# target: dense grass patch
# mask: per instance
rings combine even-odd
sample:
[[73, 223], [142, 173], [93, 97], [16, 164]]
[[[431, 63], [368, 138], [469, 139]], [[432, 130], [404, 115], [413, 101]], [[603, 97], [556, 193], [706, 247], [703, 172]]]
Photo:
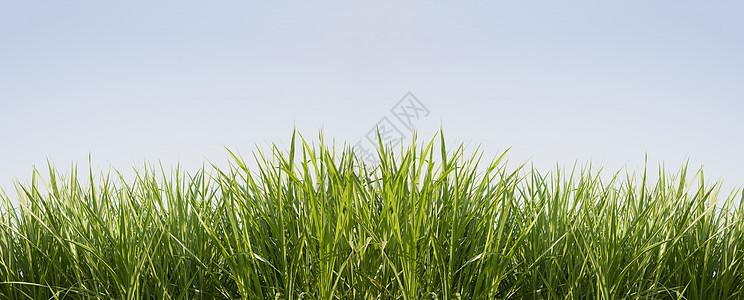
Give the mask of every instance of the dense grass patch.
[[701, 172], [689, 177], [685, 166], [673, 175], [660, 168], [657, 181], [649, 182], [645, 173], [636, 177], [620, 171], [608, 181], [590, 169], [556, 170], [543, 174], [529, 167], [507, 168], [503, 155], [485, 163], [479, 154], [466, 155], [462, 146], [447, 150], [441, 136], [421, 145], [414, 142], [401, 150], [381, 149], [379, 167], [362, 166], [348, 147], [338, 152], [322, 142], [315, 146], [293, 135], [291, 147], [253, 155], [259, 167], [249, 170], [244, 159], [235, 153], [230, 168], [205, 168], [193, 174], [149, 168], [139, 172], [135, 180], [126, 181], [116, 173], [81, 182], [74, 171], [64, 176], [51, 167], [44, 179], [37, 176], [13, 197], [3, 194], [0, 215], [0, 299], [384, 299], [741, 299], [743, 286], [744, 226], [741, 193], [719, 194], [717, 186], [706, 184]]

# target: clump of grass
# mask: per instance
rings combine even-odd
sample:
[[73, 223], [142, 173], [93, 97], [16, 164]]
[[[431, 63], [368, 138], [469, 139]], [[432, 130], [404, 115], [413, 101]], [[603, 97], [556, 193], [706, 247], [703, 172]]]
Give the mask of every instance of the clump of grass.
[[204, 168], [192, 174], [149, 167], [138, 172], [135, 180], [127, 181], [117, 172], [81, 183], [75, 170], [63, 176], [51, 166], [45, 180], [36, 173], [29, 184], [17, 186], [18, 196], [1, 195], [0, 228], [0, 299], [289, 299], [585, 299], [740, 299], [744, 285], [744, 224], [741, 192], [721, 195], [717, 185], [708, 185], [700, 172], [689, 178], [686, 166], [673, 176], [660, 168], [658, 182], [648, 182], [645, 171], [640, 178], [618, 172], [608, 183], [592, 169], [556, 170], [547, 175], [523, 166], [508, 170], [503, 154], [486, 163], [479, 152], [466, 156], [463, 146], [448, 151], [441, 136], [421, 145], [415, 141], [399, 151], [384, 148], [380, 140], [380, 166], [364, 166], [348, 147], [338, 152], [320, 139], [318, 147], [294, 136], [288, 151], [274, 146], [269, 156], [258, 150], [254, 155], [258, 167], [252, 170], [239, 154], [231, 152], [232, 164], [226, 168]]

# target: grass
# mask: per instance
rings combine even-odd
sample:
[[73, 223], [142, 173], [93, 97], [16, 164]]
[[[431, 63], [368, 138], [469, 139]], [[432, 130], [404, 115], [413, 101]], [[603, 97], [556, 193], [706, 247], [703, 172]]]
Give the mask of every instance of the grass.
[[258, 167], [250, 170], [241, 155], [231, 152], [232, 162], [228, 168], [206, 167], [192, 174], [147, 167], [129, 182], [116, 172], [81, 180], [74, 169], [65, 176], [50, 166], [46, 179], [36, 173], [29, 184], [17, 186], [18, 196], [0, 195], [0, 299], [13, 299], [507, 299], [744, 299], [744, 224], [741, 192], [722, 195], [717, 185], [705, 182], [702, 171], [690, 177], [685, 166], [673, 175], [659, 168], [657, 181], [649, 182], [646, 170], [639, 177], [620, 172], [607, 181], [591, 168], [557, 169], [544, 175], [526, 166], [508, 169], [503, 154], [485, 163], [479, 151], [468, 156], [463, 146], [448, 150], [441, 135], [426, 143], [379, 151], [380, 165], [372, 168], [355, 159], [350, 148], [336, 149], [326, 145], [321, 137], [317, 146], [293, 135], [290, 148], [254, 153]]

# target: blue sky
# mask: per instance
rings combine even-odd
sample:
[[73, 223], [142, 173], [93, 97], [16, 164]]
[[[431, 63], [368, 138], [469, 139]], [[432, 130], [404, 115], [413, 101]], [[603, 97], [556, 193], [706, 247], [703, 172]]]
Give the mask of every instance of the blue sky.
[[410, 90], [431, 112], [415, 124], [421, 136], [430, 137], [442, 125], [449, 141], [480, 145], [488, 157], [511, 146], [509, 157], [514, 162], [530, 161], [540, 169], [593, 161], [611, 172], [626, 165], [632, 171], [643, 165], [645, 154], [653, 167], [662, 162], [674, 170], [689, 159], [692, 169], [703, 165], [710, 179], [724, 178], [728, 186], [744, 186], [743, 138], [744, 86], [744, 3], [732, 1], [618, 1], [614, 4], [593, 1], [496, 3], [483, 1], [466, 3], [401, 1], [304, 3], [299, 1], [263, 2], [223, 1], [217, 4], [189, 1], [64, 2], [52, 3], [17, 1], [2, 4], [0, 11], [0, 147], [0, 186], [8, 190], [14, 178], [27, 181], [33, 164], [43, 169], [48, 158], [63, 170], [75, 162], [86, 168], [89, 153], [97, 170], [110, 166], [126, 171], [146, 160], [172, 166], [178, 162], [192, 171], [208, 160], [219, 163], [227, 160], [226, 147], [245, 153], [268, 142], [287, 143], [294, 125], [307, 137], [315, 137], [320, 129], [339, 143], [355, 143]]

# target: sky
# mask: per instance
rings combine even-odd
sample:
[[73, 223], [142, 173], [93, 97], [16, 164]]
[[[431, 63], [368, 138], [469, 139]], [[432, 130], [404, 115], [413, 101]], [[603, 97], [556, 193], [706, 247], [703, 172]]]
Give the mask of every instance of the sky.
[[422, 141], [432, 137], [442, 127], [449, 144], [466, 143], [471, 149], [479, 145], [487, 158], [509, 149], [509, 161], [526, 162], [541, 170], [592, 162], [611, 173], [622, 168], [638, 172], [647, 158], [652, 169], [663, 163], [672, 172], [687, 162], [692, 170], [704, 166], [706, 178], [723, 179], [725, 188], [744, 187], [743, 122], [744, 102], [744, 3], [739, 1], [700, 2], [696, 1], [522, 1], [518, 2], [474, 1], [463, 3], [439, 1], [314, 2], [182, 1], [71, 1], [61, 2], [7, 1], [0, 5], [0, 185], [9, 192], [15, 181], [28, 182], [34, 166], [45, 173], [48, 160], [65, 172], [73, 163], [86, 170], [90, 159], [96, 172], [114, 168], [126, 173], [147, 162], [194, 171], [206, 163], [224, 164], [229, 158], [226, 148], [250, 156], [251, 151], [271, 143], [287, 146], [294, 128], [311, 141], [321, 132], [339, 145], [365, 143], [365, 135], [381, 121], [387, 120], [410, 142], [411, 132], [394, 116], [401, 104], [418, 104], [421, 114], [411, 122]]

